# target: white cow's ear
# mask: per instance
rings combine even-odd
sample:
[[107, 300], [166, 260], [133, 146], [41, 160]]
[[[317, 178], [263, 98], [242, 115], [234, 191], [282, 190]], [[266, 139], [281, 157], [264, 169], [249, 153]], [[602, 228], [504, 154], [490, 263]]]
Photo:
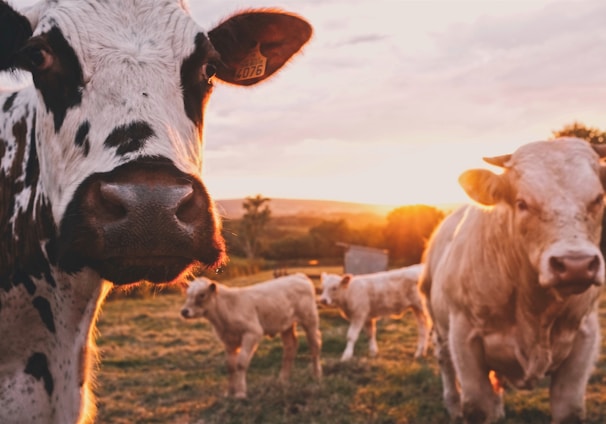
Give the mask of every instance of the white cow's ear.
[[295, 55], [310, 38], [312, 33], [312, 27], [303, 19], [294, 15], [278, 11], [265, 9], [261, 11], [251, 10], [231, 17], [209, 32], [208, 36], [214, 47], [221, 55], [221, 61], [217, 67], [217, 78], [229, 83], [240, 85], [251, 85], [266, 79], [283, 66], [291, 57]]
[[351, 274], [345, 274], [339, 284], [344, 287], [347, 287], [349, 284], [351, 280], [352, 276]]
[[473, 169], [464, 172], [459, 178], [459, 183], [468, 195], [474, 200], [482, 205], [491, 206], [505, 199], [506, 193], [503, 180], [500, 176], [495, 174], [488, 170], [482, 169]]
[[210, 294], [214, 293], [218, 291], [218, 287], [217, 287], [216, 283], [213, 282], [208, 286], [208, 290]]

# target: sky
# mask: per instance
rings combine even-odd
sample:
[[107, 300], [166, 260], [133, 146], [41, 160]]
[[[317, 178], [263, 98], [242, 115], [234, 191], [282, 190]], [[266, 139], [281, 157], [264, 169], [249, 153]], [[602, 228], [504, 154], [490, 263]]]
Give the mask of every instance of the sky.
[[[235, 12], [254, 7], [278, 7], [306, 18], [314, 28], [313, 40], [276, 76], [251, 88], [218, 85], [206, 111], [204, 181], [215, 200], [260, 195], [271, 198], [321, 199], [396, 205], [423, 203], [441, 205], [468, 200], [456, 179], [466, 168], [490, 167], [480, 158], [510, 153], [522, 144], [551, 137], [553, 131], [575, 121], [606, 130], [606, 2], [602, 0], [416, 0], [190, 0], [190, 9], [196, 21], [207, 31]], [[30, 0], [12, 0], [16, 7], [34, 3]]]

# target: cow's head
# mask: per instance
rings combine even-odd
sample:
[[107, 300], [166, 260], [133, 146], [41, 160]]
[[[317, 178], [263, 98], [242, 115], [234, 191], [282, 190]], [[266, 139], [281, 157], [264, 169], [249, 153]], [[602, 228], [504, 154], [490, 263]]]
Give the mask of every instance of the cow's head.
[[320, 299], [320, 303], [327, 305], [334, 305], [338, 306], [343, 304], [345, 294], [351, 280], [352, 276], [351, 274], [346, 274], [343, 276], [323, 272], [321, 275], [321, 283], [322, 291]]
[[487, 170], [469, 170], [462, 174], [459, 181], [470, 197], [485, 206], [502, 205], [511, 211], [510, 229], [519, 242], [514, 249], [521, 249], [538, 276], [539, 284], [544, 287], [556, 289], [561, 295], [581, 293], [591, 286], [604, 284], [604, 260], [599, 249], [606, 180], [604, 169], [599, 163], [600, 155], [585, 141], [572, 138], [563, 138], [552, 141], [531, 143], [521, 147], [514, 154], [484, 159], [489, 163], [504, 168], [503, 174], [497, 175]]
[[192, 264], [215, 266], [223, 261], [224, 247], [212, 202], [201, 180], [204, 107], [216, 81], [246, 86], [265, 80], [283, 66], [311, 37], [311, 27], [303, 19], [274, 10], [247, 11], [231, 17], [208, 32], [203, 31], [189, 15], [184, 1], [156, 0], [47, 0], [39, 3], [20, 14], [0, 1], [0, 70], [22, 69], [31, 73], [35, 87], [35, 142], [40, 170], [38, 194], [50, 203], [59, 235], [56, 250], [56, 261], [63, 270], [72, 273], [89, 266], [103, 277], [120, 285], [144, 279], [155, 282], [171, 281]]
[[218, 285], [213, 281], [203, 277], [200, 277], [189, 284], [186, 294], [186, 299], [181, 311], [181, 316], [187, 319], [206, 316], [210, 307], [211, 303], [213, 303], [219, 289]]

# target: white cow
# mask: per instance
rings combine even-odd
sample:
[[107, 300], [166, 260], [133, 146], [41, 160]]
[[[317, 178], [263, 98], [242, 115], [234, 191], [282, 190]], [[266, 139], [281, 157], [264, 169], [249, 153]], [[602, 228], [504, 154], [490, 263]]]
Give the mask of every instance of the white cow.
[[323, 290], [320, 301], [324, 304], [338, 306], [342, 316], [350, 321], [350, 325], [347, 335], [347, 344], [341, 360], [345, 361], [352, 358], [355, 344], [363, 326], [367, 330], [369, 337], [369, 348], [371, 356], [376, 356], [378, 349], [376, 338], [376, 318], [387, 316], [401, 316], [407, 308], [411, 308], [416, 317], [418, 328], [418, 340], [415, 358], [425, 354], [429, 335], [429, 326], [417, 287], [418, 278], [422, 270], [423, 265], [414, 265], [405, 268], [356, 276], [349, 274], [343, 276], [326, 273], [321, 273], [321, 281]]
[[313, 374], [318, 380], [322, 373], [320, 359], [321, 337], [313, 283], [303, 274], [297, 273], [246, 287], [231, 288], [202, 277], [191, 282], [187, 291], [187, 297], [181, 313], [184, 318], [204, 317], [209, 320], [226, 349], [229, 378], [228, 394], [240, 398], [246, 397], [246, 371], [260, 340], [265, 336], [274, 336], [280, 333], [283, 344], [283, 356], [280, 379], [288, 380], [297, 350], [296, 324], [300, 324], [305, 331], [312, 360]]
[[470, 197], [485, 206], [466, 206], [449, 215], [432, 236], [425, 257], [426, 267], [420, 281], [420, 287], [434, 323], [436, 352], [441, 368], [445, 405], [453, 418], [462, 416], [466, 423], [487, 423], [503, 418], [502, 383], [519, 388], [532, 388], [537, 381], [547, 376], [551, 377], [550, 392], [552, 423], [577, 423], [583, 419], [585, 408], [584, 397], [587, 383], [597, 358], [600, 341], [597, 304], [604, 280], [604, 261], [598, 247], [603, 212], [604, 168], [600, 167], [598, 154], [583, 140], [569, 138], [523, 145], [513, 154], [485, 160], [504, 169], [500, 176], [487, 170], [470, 170], [462, 174], [459, 181]]

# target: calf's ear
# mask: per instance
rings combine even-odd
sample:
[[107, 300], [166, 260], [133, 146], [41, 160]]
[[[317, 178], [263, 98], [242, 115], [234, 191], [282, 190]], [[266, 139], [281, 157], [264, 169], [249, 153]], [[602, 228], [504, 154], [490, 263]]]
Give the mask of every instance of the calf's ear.
[[29, 20], [23, 15], [17, 12], [4, 1], [0, 1], [0, 71], [15, 70], [17, 66], [15, 62], [15, 53], [21, 49], [32, 34], [32, 27]]
[[231, 17], [209, 32], [208, 36], [215, 49], [221, 54], [221, 62], [217, 67], [217, 77], [225, 82], [245, 86], [255, 84], [272, 75], [297, 53], [310, 38], [312, 33], [312, 27], [303, 19], [294, 15], [274, 10], [253, 10], [238, 14]]
[[349, 284], [351, 280], [352, 276], [351, 274], [347, 274], [343, 276], [343, 277], [339, 284], [339, 285], [343, 287], [347, 287]]
[[506, 195], [505, 185], [500, 176], [495, 174], [488, 170], [480, 169], [473, 169], [464, 172], [459, 178], [459, 183], [468, 195], [474, 200], [482, 205], [491, 206], [505, 199]]
[[218, 291], [218, 287], [217, 287], [216, 283], [212, 282], [214, 283], [210, 283], [210, 285], [208, 287], [208, 291], [210, 294], [214, 293]]

